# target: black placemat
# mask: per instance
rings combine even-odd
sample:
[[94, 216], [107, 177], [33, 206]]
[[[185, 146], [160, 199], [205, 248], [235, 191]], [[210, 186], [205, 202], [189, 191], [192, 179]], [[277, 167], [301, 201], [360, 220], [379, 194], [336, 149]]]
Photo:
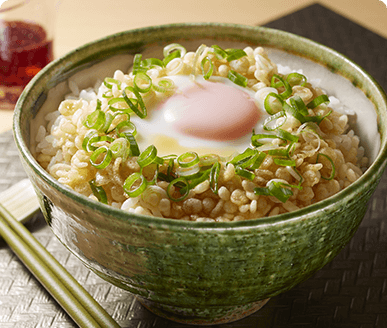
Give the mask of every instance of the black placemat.
[[[242, 320], [216, 327], [225, 328], [231, 327], [240, 328], [285, 328], [302, 327], [325, 328], [329, 327], [352, 328], [387, 328], [387, 173], [385, 173], [377, 190], [371, 200], [367, 214], [353, 239], [334, 260], [308, 280], [288, 292], [273, 298], [261, 310]], [[307, 37], [330, 47], [342, 53], [362, 66], [380, 83], [383, 88], [387, 89], [387, 64], [385, 60], [387, 52], [387, 40], [320, 5], [315, 4], [269, 23], [265, 26], [289, 31]], [[71, 320], [23, 266], [4, 243], [0, 240], [0, 327], [77, 327]], [[40, 214], [29, 227], [46, 248], [70, 271], [91, 294], [124, 328], [141, 327], [180, 328], [195, 327], [176, 323], [157, 317], [144, 308], [128, 293], [106, 283], [88, 270], [57, 241], [45, 224]], [[26, 176], [18, 161], [16, 148], [13, 142], [11, 132], [0, 135], [0, 191]]]

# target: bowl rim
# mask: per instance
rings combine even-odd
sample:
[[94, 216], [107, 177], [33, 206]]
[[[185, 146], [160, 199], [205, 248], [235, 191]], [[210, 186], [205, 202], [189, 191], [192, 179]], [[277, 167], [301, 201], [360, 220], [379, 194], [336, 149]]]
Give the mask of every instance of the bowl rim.
[[[13, 134], [20, 155], [34, 172], [50, 186], [71, 199], [85, 206], [121, 221], [131, 221], [137, 224], [163, 226], [169, 229], [203, 229], [208, 230], [241, 229], [286, 223], [305, 219], [314, 216], [314, 214], [325, 210], [340, 202], [344, 204], [352, 195], [358, 193], [358, 189], [362, 186], [368, 185], [384, 172], [387, 162], [387, 129], [381, 137], [380, 149], [375, 159], [361, 177], [349, 186], [330, 197], [295, 211], [274, 216], [241, 221], [221, 222], [201, 222], [171, 219], [130, 213], [112, 206], [100, 203], [76, 192], [66, 186], [61, 184], [38, 164], [23, 139], [20, 123], [24, 101], [33, 90], [35, 83], [42, 79], [47, 72], [70, 58], [75, 54], [86, 50], [90, 47], [118, 37], [140, 33], [150, 33], [154, 30], [190, 27], [195, 28], [209, 27], [214, 28], [232, 28], [272, 34], [296, 40], [311, 45], [316, 46], [323, 51], [331, 54], [340, 60], [348, 63], [366, 79], [367, 83], [375, 86], [378, 96], [382, 98], [382, 103], [387, 112], [387, 95], [377, 81], [365, 70], [346, 56], [331, 48], [309, 39], [289, 32], [266, 27], [237, 24], [209, 22], [205, 23], [179, 23], [151, 26], [128, 30], [112, 34], [87, 43], [72, 50], [48, 64], [34, 77], [24, 90], [15, 107], [13, 119]], [[380, 126], [379, 117], [378, 118], [378, 127]], [[305, 57], [310, 60], [314, 58]], [[304, 57], [306, 55], [298, 54]]]

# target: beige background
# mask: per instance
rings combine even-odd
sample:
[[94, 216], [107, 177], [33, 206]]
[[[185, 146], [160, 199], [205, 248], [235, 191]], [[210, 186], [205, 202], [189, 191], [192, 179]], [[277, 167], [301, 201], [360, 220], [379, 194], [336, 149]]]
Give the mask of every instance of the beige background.
[[[187, 22], [220, 22], [253, 25], [261, 25], [314, 3], [316, 1], [304, 0], [165, 0], [115, 0], [111, 1], [103, 0], [47, 0], [52, 1], [56, 17], [54, 50], [56, 58], [81, 45], [88, 42], [110, 34], [130, 29], [161, 24]], [[318, 2], [331, 9], [382, 36], [387, 38], [387, 8], [385, 3], [379, 0], [323, 0]], [[12, 111], [0, 111], [0, 133], [12, 128]]]

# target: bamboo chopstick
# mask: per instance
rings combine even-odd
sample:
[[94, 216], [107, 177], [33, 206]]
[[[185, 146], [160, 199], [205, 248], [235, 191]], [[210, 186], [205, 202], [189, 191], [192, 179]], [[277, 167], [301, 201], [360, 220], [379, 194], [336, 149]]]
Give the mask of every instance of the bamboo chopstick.
[[120, 328], [114, 320], [91, 296], [60, 264], [36, 239], [28, 230], [24, 225], [19, 222], [0, 204], [0, 234], [20, 259], [24, 263], [40, 282], [80, 327]]

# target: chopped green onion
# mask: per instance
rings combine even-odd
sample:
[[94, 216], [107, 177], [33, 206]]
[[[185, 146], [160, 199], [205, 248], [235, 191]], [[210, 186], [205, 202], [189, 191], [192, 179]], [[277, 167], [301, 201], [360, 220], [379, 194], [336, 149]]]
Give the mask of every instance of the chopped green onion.
[[293, 143], [298, 142], [299, 138], [299, 137], [282, 129], [278, 128], [276, 131], [276, 136], [281, 139], [284, 140], [288, 141]]
[[134, 136], [136, 136], [137, 132], [136, 125], [135, 127], [134, 123], [129, 120], [127, 120], [122, 122], [121, 122], [117, 125], [115, 129], [116, 129], [118, 135], [122, 133], [129, 132]]
[[[101, 146], [94, 151], [90, 157], [90, 163], [95, 167], [98, 169], [103, 169], [107, 167], [110, 163], [112, 159], [112, 151], [106, 146]], [[103, 154], [104, 154], [103, 160], [99, 162], [98, 161], [99, 157]]]
[[307, 79], [304, 75], [296, 72], [294, 72], [289, 74], [288, 75], [286, 79], [286, 80], [292, 87], [296, 85], [305, 86]]
[[227, 56], [227, 52], [223, 49], [217, 45], [212, 45], [212, 50], [217, 57], [217, 58], [221, 60], [222, 59], [226, 58]]
[[107, 133], [112, 122], [114, 117], [108, 112], [109, 113], [105, 113], [105, 122], [103, 126], [102, 126], [100, 130], [103, 132]]
[[86, 149], [85, 150], [89, 152], [91, 151], [95, 151], [98, 147], [94, 146], [95, 143], [101, 142], [105, 142], [105, 141], [110, 143], [114, 141], [114, 138], [111, 137], [106, 135], [99, 136], [98, 134], [95, 134], [90, 137], [89, 138], [86, 145]]
[[220, 170], [221, 166], [219, 162], [216, 162], [212, 167], [210, 171], [210, 178], [209, 176], [210, 187], [214, 194], [218, 194], [219, 186], [219, 178]]
[[[113, 98], [108, 101], [109, 109], [110, 109], [114, 112], [121, 111], [126, 111], [130, 110], [124, 98], [120, 97], [116, 97], [118, 98]], [[117, 104], [122, 106], [113, 106]]]
[[289, 157], [289, 147], [285, 148], [280, 148], [272, 149], [268, 151], [268, 154], [272, 156]]
[[151, 68], [155, 66], [164, 67], [164, 62], [161, 60], [157, 58], [149, 58], [142, 61], [142, 66]]
[[175, 43], [165, 46], [163, 50], [164, 59], [163, 61], [164, 65], [167, 65], [172, 59], [177, 58], [181, 58], [186, 54], [186, 50], [182, 45]]
[[[178, 202], [183, 200], [189, 195], [190, 187], [188, 182], [185, 178], [181, 177], [179, 177], [170, 182], [168, 186], [166, 191], [169, 198], [170, 199], [175, 202]], [[180, 192], [181, 191], [184, 193], [179, 197], [174, 197], [171, 191], [171, 188], [174, 188], [175, 185], [181, 186], [182, 184], [186, 186], [180, 188]]]
[[141, 168], [142, 168], [154, 162], [157, 156], [157, 150], [155, 146], [154, 145], [150, 145], [143, 151], [137, 159], [137, 162]]
[[296, 161], [294, 159], [280, 158], [274, 158], [273, 160], [276, 165], [283, 166], [288, 166], [292, 167], [296, 166]]
[[239, 59], [248, 55], [246, 53], [244, 50], [240, 49], [227, 49], [226, 51], [227, 55], [226, 59], [228, 62]]
[[289, 83], [277, 74], [275, 74], [272, 76], [271, 83], [271, 87], [278, 89], [282, 87], [284, 88], [284, 90], [281, 94], [280, 92], [279, 95], [282, 99], [287, 99], [292, 93], [292, 89]]
[[305, 106], [309, 107], [307, 108], [313, 109], [318, 106], [324, 103], [329, 103], [329, 99], [328, 96], [323, 94], [315, 98]]
[[179, 51], [181, 57], [183, 57], [186, 53], [186, 49], [181, 45], [177, 43], [173, 43], [164, 47], [163, 52], [164, 57], [165, 57], [169, 56], [172, 52]]
[[248, 179], [249, 180], [254, 180], [255, 176], [256, 175], [252, 172], [246, 169], [239, 166], [236, 166], [235, 169], [235, 174], [236, 174], [243, 177]]
[[91, 180], [90, 182], [89, 180], [89, 185], [94, 195], [98, 200], [100, 202], [106, 204], [108, 204], [107, 197], [106, 193], [102, 186], [97, 186], [95, 182], [95, 180]]
[[263, 126], [264, 130], [269, 131], [273, 131], [277, 129], [283, 125], [286, 121], [286, 113], [283, 111], [282, 111], [268, 117], [264, 120]]
[[290, 104], [300, 113], [305, 116], [309, 115], [308, 109], [307, 108], [304, 102], [301, 97], [297, 96], [293, 96], [295, 97], [290, 98]]
[[168, 78], [162, 78], [156, 83], [158, 84], [153, 83], [152, 86], [152, 87], [155, 91], [164, 93], [170, 91], [174, 90], [176, 86], [175, 85], [174, 81]]
[[212, 168], [208, 169], [199, 173], [197, 176], [197, 177], [192, 178], [190, 182], [189, 180], [189, 185], [190, 189], [192, 189], [201, 183], [207, 180], [208, 179], [210, 174], [211, 169]]
[[215, 154], [207, 154], [199, 157], [200, 162], [200, 166], [203, 167], [208, 167], [213, 165], [214, 164], [219, 161], [219, 156]]
[[266, 154], [255, 149], [247, 148], [244, 152], [236, 156], [230, 161], [227, 163], [232, 163], [236, 168], [237, 166], [243, 169], [247, 169], [252, 170], [259, 168], [263, 161], [266, 156]]
[[330, 162], [331, 166], [331, 175], [329, 177], [325, 177], [321, 175], [321, 178], [325, 180], [330, 180], [334, 179], [336, 170], [335, 167], [333, 160], [327, 155], [322, 153], [319, 153], [317, 156], [316, 163], [320, 162], [319, 161], [319, 157], [322, 156], [324, 157]]
[[82, 149], [86, 151], [91, 151], [88, 148], [88, 144], [90, 139], [95, 136], [98, 136], [98, 134], [97, 130], [89, 130], [84, 137], [82, 144]]
[[233, 70], [230, 70], [228, 73], [228, 79], [232, 81], [234, 83], [238, 85], [243, 87], [247, 87], [247, 85], [248, 79], [244, 76], [240, 74]]
[[[145, 118], [147, 115], [147, 111], [145, 105], [141, 96], [137, 89], [129, 86], [127, 86], [124, 90], [122, 94], [125, 101], [133, 112], [137, 114], [140, 118]], [[127, 90], [132, 92], [134, 93], [136, 97], [135, 99], [131, 98], [131, 100], [127, 95]], [[135, 105], [132, 100], [133, 100], [137, 103]]]
[[283, 187], [284, 184], [281, 182], [273, 180], [269, 181], [266, 188], [255, 188], [253, 192], [257, 195], [273, 196], [275, 197], [279, 200], [284, 203], [293, 195], [292, 191], [288, 189]]
[[85, 122], [83, 123], [85, 127], [89, 128], [90, 129], [100, 130], [105, 125], [106, 121], [105, 111], [104, 113], [101, 109], [97, 109], [87, 116]]
[[[134, 172], [136, 173], [133, 173], [129, 176], [126, 179], [123, 186], [123, 189], [128, 196], [132, 197], [136, 197], [142, 194], [147, 187], [147, 182], [144, 176], [139, 172]], [[135, 186], [135, 185], [137, 181], [137, 186]]]
[[[198, 154], [194, 152], [186, 152], [178, 157], [177, 160], [178, 163], [181, 167], [186, 168], [191, 167], [199, 163], [200, 161]], [[188, 162], [187, 160], [188, 158]]]
[[133, 82], [135, 87], [139, 92], [144, 93], [148, 92], [151, 88], [152, 86], [152, 80], [146, 73], [142, 72], [138, 72], [135, 76]]
[[140, 72], [145, 72], [149, 69], [148, 68], [143, 66], [142, 55], [143, 54], [137, 54], [134, 56], [133, 63], [133, 74], [135, 75]]
[[245, 151], [237, 155], [231, 159], [228, 163], [230, 163], [234, 165], [234, 166], [239, 165], [240, 165], [248, 160], [253, 156], [255, 155], [257, 151], [253, 149], [249, 148], [246, 148]]
[[133, 156], [138, 156], [140, 155], [140, 151], [136, 140], [134, 136], [131, 132], [126, 131], [119, 134], [119, 137], [123, 137], [127, 139], [130, 145], [130, 155]]
[[119, 138], [114, 140], [109, 147], [112, 153], [114, 159], [115, 158], [120, 157], [125, 161], [129, 155], [130, 151], [129, 143], [127, 139], [122, 137]]
[[121, 82], [119, 80], [112, 78], [107, 77], [107, 78], [104, 79], [103, 83], [108, 89], [112, 89], [114, 84], [115, 85], [116, 85], [119, 90], [121, 86]]
[[[283, 110], [283, 104], [284, 102], [281, 96], [273, 92], [270, 92], [265, 98], [264, 103], [264, 107], [267, 113], [271, 115], [275, 115], [274, 114]], [[270, 98], [274, 98], [274, 102], [270, 100], [272, 99]], [[272, 106], [273, 104], [274, 106], [274, 107]], [[279, 101], [279, 105], [278, 103]]]
[[176, 169], [176, 172], [179, 177], [183, 177], [187, 179], [188, 180], [195, 178], [200, 171], [200, 166], [198, 164], [188, 167], [180, 167]]
[[[201, 67], [204, 79], [207, 80], [212, 76], [214, 67], [212, 62], [210, 58], [209, 57], [205, 57], [201, 62]], [[208, 67], [207, 72], [205, 68], [205, 67], [207, 65]]]
[[264, 143], [258, 141], [258, 140], [267, 139], [276, 139], [278, 138], [277, 135], [271, 134], [255, 134], [254, 131], [251, 137], [251, 142], [252, 146], [257, 147], [259, 147], [263, 145]]
[[168, 56], [163, 59], [163, 62], [165, 66], [171, 61], [176, 58], [181, 58], [181, 56], [180, 51], [177, 51], [170, 53]]

